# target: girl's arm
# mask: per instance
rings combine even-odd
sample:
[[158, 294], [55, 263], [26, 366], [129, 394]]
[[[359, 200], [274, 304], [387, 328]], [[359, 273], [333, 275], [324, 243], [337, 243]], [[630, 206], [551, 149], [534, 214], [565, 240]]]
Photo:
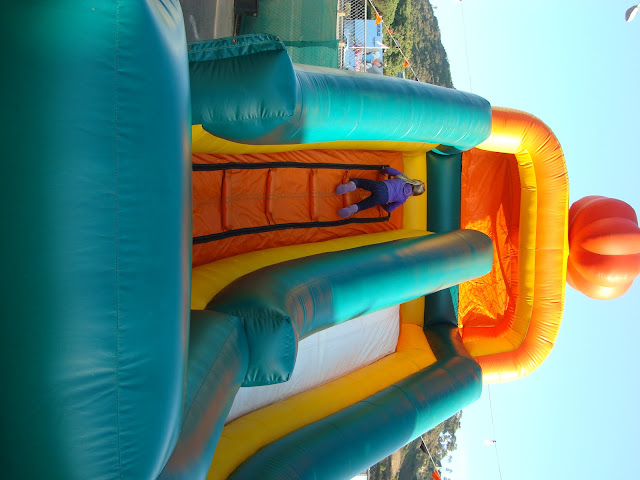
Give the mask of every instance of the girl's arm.
[[401, 202], [392, 202], [385, 204], [381, 205], [383, 209], [384, 209], [389, 213], [390, 213], [402, 204]]
[[385, 167], [380, 171], [384, 174], [388, 174], [392, 176], [395, 176], [400, 174], [401, 172], [391, 167]]

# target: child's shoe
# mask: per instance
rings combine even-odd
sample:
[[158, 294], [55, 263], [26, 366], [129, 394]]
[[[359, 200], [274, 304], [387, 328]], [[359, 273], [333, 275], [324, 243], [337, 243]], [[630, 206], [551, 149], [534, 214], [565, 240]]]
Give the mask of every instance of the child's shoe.
[[347, 207], [345, 207], [339, 210], [338, 213], [342, 218], [346, 218], [354, 214], [358, 211], [358, 205], [354, 204]]
[[343, 184], [339, 185], [336, 189], [336, 193], [339, 194], [344, 194], [348, 192], [354, 191], [356, 189], [356, 185], [352, 182], [350, 182]]

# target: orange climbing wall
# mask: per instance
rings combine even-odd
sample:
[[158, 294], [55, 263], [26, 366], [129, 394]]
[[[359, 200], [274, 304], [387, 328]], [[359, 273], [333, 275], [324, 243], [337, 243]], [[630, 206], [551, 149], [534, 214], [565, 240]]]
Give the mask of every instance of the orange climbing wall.
[[362, 199], [369, 194], [360, 190], [341, 196], [335, 194], [335, 187], [353, 177], [381, 180], [388, 178], [378, 172], [379, 168], [387, 165], [402, 171], [402, 152], [351, 150], [303, 150], [277, 153], [231, 155], [219, 154], [193, 154], [193, 193], [193, 266], [199, 265], [237, 254], [273, 247], [322, 241], [341, 237], [392, 230], [402, 228], [402, 208], [395, 209], [389, 219], [385, 210], [378, 207], [360, 212], [346, 220], [339, 218], [337, 210]]

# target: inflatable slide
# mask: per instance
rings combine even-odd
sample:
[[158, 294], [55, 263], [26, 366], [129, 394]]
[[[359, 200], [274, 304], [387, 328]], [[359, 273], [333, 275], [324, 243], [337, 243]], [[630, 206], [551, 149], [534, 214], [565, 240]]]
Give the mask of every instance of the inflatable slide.
[[[483, 383], [515, 380], [535, 370], [550, 352], [560, 327], [566, 281], [595, 297], [622, 295], [640, 270], [640, 236], [634, 210], [617, 200], [588, 196], [569, 210], [567, 173], [560, 144], [547, 126], [531, 114], [493, 106], [477, 95], [402, 79], [293, 64], [277, 36], [257, 34], [186, 44], [179, 2], [173, 0], [123, 1], [91, 7], [66, 0], [53, 6], [15, 4], [7, 16], [38, 19], [21, 30], [12, 24], [2, 31], [14, 48], [6, 55], [10, 88], [2, 93], [3, 110], [12, 117], [2, 132], [8, 151], [2, 187], [4, 238], [2, 250], [4, 347], [2, 351], [2, 461], [4, 478], [103, 479], [349, 479], [479, 398]], [[355, 177], [382, 181], [389, 166], [425, 183], [428, 191], [389, 213], [378, 206], [343, 219], [336, 211], [364, 197], [360, 190], [338, 196], [336, 186]]]

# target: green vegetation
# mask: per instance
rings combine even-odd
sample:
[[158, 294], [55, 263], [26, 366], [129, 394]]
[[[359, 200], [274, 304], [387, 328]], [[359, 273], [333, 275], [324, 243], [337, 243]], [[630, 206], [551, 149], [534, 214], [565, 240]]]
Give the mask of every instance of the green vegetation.
[[[393, 454], [370, 468], [370, 480], [412, 480], [420, 478], [431, 478], [434, 468], [429, 455], [420, 449], [421, 441], [420, 437]], [[422, 435], [427, 448], [436, 464], [440, 466], [443, 459], [450, 455], [457, 447], [456, 438], [456, 431], [460, 428], [462, 412], [460, 411], [434, 428]], [[451, 472], [447, 468], [443, 473]], [[445, 480], [445, 474], [441, 477]]]
[[[420, 81], [453, 88], [448, 58], [441, 41], [440, 29], [432, 7], [428, 0], [374, 0], [374, 3], [385, 23], [392, 31], [394, 36], [410, 62], [410, 67], [403, 67], [404, 58], [387, 32], [384, 30], [384, 43], [390, 47], [384, 54], [385, 74], [393, 76], [400, 72], [404, 71], [407, 79], [414, 79], [412, 67]], [[371, 8], [369, 14], [370, 18], [375, 19], [375, 14]]]

